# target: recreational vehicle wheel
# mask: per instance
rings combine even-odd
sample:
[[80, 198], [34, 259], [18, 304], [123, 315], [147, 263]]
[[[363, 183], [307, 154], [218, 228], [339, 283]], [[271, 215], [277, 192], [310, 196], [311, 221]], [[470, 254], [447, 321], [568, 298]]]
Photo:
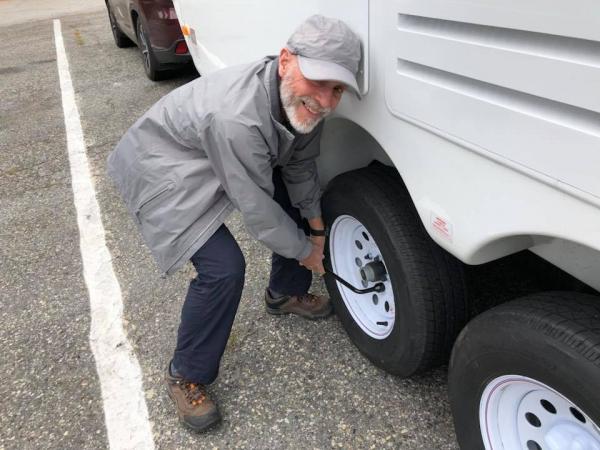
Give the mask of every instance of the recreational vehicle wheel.
[[600, 305], [600, 298], [588, 295], [565, 292], [556, 292], [534, 295], [499, 306], [480, 315], [468, 324], [458, 338], [452, 354], [449, 377], [449, 394], [459, 445], [465, 449], [581, 449], [600, 450]]
[[[376, 365], [392, 373], [407, 376], [446, 361], [454, 339], [466, 321], [465, 295], [461, 265], [429, 238], [422, 225], [410, 197], [399, 176], [393, 169], [380, 164], [339, 175], [330, 183], [323, 197], [323, 211], [330, 233], [327, 249], [329, 262], [333, 271], [357, 287], [371, 287], [377, 282], [383, 282], [386, 290], [380, 293], [357, 294], [327, 276], [326, 283], [336, 311], [354, 344]], [[383, 269], [376, 280], [368, 277], [363, 267], [374, 262]]]

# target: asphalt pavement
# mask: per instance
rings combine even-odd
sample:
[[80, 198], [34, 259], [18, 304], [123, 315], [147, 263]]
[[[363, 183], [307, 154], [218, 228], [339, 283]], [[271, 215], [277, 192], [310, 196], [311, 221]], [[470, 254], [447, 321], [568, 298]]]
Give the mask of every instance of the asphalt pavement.
[[[145, 77], [137, 48], [118, 49], [113, 41], [106, 13], [95, 6], [95, 12], [62, 16], [62, 30], [98, 201], [124, 304], [124, 325], [142, 369], [144, 391], [156, 449], [221, 448], [275, 449], [294, 448], [457, 449], [446, 391], [446, 367], [419, 376], [401, 380], [376, 368], [353, 347], [336, 316], [315, 323], [295, 317], [275, 318], [264, 313], [262, 297], [269, 273], [270, 252], [246, 233], [237, 214], [226, 222], [243, 250], [248, 265], [242, 301], [222, 363], [220, 377], [210, 388], [223, 413], [223, 424], [201, 436], [181, 427], [162, 383], [163, 371], [173, 352], [180, 310], [189, 279], [195, 275], [191, 266], [168, 278], [162, 277], [105, 172], [106, 157], [129, 126], [160, 97], [197, 76], [192, 71], [155, 84]], [[0, 404], [0, 449], [100, 449], [109, 448], [99, 381], [89, 343], [90, 305], [84, 280], [68, 159], [51, 19], [0, 26], [0, 349]], [[475, 294], [491, 304], [518, 285], [530, 290], [531, 282], [517, 280], [504, 269], [516, 266], [505, 262], [503, 267], [470, 269]], [[315, 280], [315, 291], [326, 292], [322, 281]], [[524, 256], [528, 265], [532, 256]]]

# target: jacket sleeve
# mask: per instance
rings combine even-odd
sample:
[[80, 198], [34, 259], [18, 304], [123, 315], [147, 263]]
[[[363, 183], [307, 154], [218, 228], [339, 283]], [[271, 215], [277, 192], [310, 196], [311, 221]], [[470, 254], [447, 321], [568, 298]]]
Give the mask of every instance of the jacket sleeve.
[[315, 158], [320, 154], [320, 141], [323, 124], [321, 123], [315, 131], [313, 135], [303, 147], [295, 149], [289, 160], [282, 168], [282, 177], [287, 189], [292, 205], [299, 209], [301, 216], [307, 219], [310, 219], [321, 216], [321, 208], [320, 203], [322, 192], [320, 186]]
[[288, 258], [303, 259], [309, 255], [312, 247], [310, 241], [304, 233], [273, 198], [274, 191], [268, 146], [257, 129], [235, 121], [217, 117], [213, 117], [204, 129], [202, 138], [203, 145], [215, 173], [232, 203], [241, 212], [244, 223], [249, 233], [274, 252]]

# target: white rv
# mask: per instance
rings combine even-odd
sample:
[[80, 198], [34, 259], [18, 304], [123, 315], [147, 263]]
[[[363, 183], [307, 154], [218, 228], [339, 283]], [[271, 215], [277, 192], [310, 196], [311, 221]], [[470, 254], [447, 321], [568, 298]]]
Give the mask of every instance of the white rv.
[[449, 392], [458, 441], [463, 449], [600, 449], [600, 297], [574, 292], [548, 292], [510, 301], [467, 321], [462, 264], [482, 264], [527, 248], [595, 289], [600, 290], [600, 4], [595, 0], [305, 0], [298, 2], [267, 0], [175, 0], [174, 5], [199, 74], [277, 54], [297, 25], [310, 14], [319, 13], [344, 20], [361, 36], [364, 49], [361, 77], [362, 102], [347, 94], [325, 127], [319, 164], [325, 191], [322, 205], [329, 228], [329, 261], [334, 271], [355, 286], [367, 289], [382, 281], [385, 291], [357, 294], [331, 278], [326, 282], [337, 312], [352, 341], [373, 363], [393, 373], [405, 377], [446, 361], [450, 351]]

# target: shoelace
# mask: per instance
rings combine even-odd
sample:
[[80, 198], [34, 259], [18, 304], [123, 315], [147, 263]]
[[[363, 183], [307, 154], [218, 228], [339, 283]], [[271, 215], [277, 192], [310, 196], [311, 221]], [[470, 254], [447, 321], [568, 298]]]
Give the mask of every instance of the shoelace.
[[203, 402], [206, 397], [206, 390], [204, 385], [188, 382], [183, 382], [179, 383], [182, 387], [187, 400], [194, 406], [198, 406]]
[[314, 303], [318, 301], [318, 296], [310, 293], [308, 293], [298, 297], [298, 301], [302, 303]]

